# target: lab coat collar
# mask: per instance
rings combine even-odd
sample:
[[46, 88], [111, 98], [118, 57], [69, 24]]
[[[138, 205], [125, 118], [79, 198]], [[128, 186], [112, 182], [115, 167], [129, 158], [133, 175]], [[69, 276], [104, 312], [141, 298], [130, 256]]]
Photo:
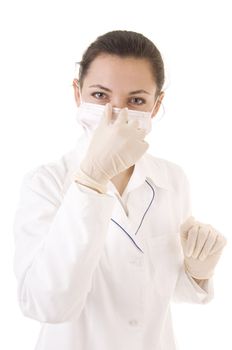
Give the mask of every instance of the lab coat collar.
[[[153, 183], [157, 187], [159, 187], [165, 190], [170, 190], [171, 188], [164, 170], [165, 170], [159, 162], [154, 157], [147, 153], [145, 154], [135, 163], [134, 170], [125, 189], [123, 193], [123, 198], [130, 192], [141, 185], [143, 185], [146, 180]], [[118, 192], [117, 190], [110, 180], [107, 188], [109, 193]]]
[[[172, 189], [172, 187], [166, 171], [165, 164], [165, 163], [162, 159], [155, 157], [149, 153], [145, 153], [135, 164], [134, 172], [132, 175], [132, 185], [134, 180], [138, 182], [140, 178], [142, 183], [146, 180], [150, 180], [154, 183], [156, 187], [159, 187], [163, 189], [168, 190]], [[133, 179], [133, 175], [134, 173], [134, 177]]]

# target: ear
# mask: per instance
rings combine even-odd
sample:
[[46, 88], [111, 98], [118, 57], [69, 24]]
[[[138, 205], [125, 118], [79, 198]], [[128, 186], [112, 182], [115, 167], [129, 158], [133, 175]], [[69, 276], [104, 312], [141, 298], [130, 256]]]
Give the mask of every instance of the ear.
[[78, 79], [75, 78], [73, 81], [73, 85], [72, 83], [74, 90], [74, 95], [77, 106], [81, 105], [80, 104], [80, 88], [78, 83]]
[[164, 91], [162, 91], [159, 96], [158, 99], [156, 106], [152, 114], [152, 118], [155, 117], [155, 116], [159, 110], [159, 109], [161, 105], [161, 103], [163, 99], [165, 94]]

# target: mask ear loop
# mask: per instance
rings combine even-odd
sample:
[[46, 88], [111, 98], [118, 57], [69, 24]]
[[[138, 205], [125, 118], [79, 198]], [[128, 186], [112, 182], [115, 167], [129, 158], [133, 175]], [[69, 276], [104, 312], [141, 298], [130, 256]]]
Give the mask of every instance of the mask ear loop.
[[[152, 117], [153, 110], [154, 110], [157, 104], [159, 97], [160, 96], [158, 96], [150, 113], [150, 117]], [[161, 100], [161, 104], [163, 111], [162, 115], [160, 119], [162, 118], [165, 112], [164, 106], [163, 105]], [[157, 117], [156, 120], [157, 122]]]
[[[162, 109], [163, 111], [161, 116], [160, 119], [162, 119], [162, 117], [163, 117], [165, 113], [165, 109], [162, 102], [161, 103]], [[159, 119], [156, 121], [161, 121]]]
[[75, 85], [78, 87], [79, 91], [80, 100], [80, 104], [84, 103], [83, 102], [81, 91], [79, 80], [77, 84], [75, 81]]
[[153, 110], [154, 110], [157, 104], [157, 102], [159, 97], [159, 95], [156, 99], [152, 109], [150, 113], [150, 117], [152, 117]]
[[78, 68], [79, 62], [75, 62], [74, 76], [78, 81], [78, 82], [77, 84], [75, 81], [75, 85], [79, 88], [80, 102], [81, 105], [83, 102], [81, 91], [79, 80], [78, 80], [79, 76], [79, 66]]
[[79, 86], [79, 92], [80, 100], [80, 104], [83, 104], [83, 101], [81, 91]]

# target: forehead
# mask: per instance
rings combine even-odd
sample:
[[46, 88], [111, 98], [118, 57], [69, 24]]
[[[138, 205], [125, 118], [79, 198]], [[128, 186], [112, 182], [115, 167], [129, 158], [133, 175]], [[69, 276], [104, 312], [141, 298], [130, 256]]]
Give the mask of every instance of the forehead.
[[126, 57], [121, 57], [114, 55], [110, 55], [106, 54], [104, 55], [100, 55], [95, 58], [91, 64], [85, 77], [84, 82], [86, 85], [90, 83], [101, 84], [110, 88], [120, 86], [122, 89], [122, 83], [124, 87], [128, 86], [129, 87], [133, 86], [139, 89], [144, 88], [149, 88], [154, 90], [156, 86], [155, 83], [150, 62], [146, 59], [142, 58]]

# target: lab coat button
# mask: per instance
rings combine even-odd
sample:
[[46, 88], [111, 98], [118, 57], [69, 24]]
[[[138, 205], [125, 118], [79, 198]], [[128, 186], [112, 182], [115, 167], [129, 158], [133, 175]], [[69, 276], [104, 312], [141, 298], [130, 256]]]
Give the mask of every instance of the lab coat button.
[[138, 322], [137, 320], [133, 319], [129, 321], [129, 324], [132, 326], [137, 326]]
[[140, 259], [134, 259], [130, 261], [131, 264], [135, 264], [133, 265], [140, 267], [138, 266], [142, 266], [142, 260]]

